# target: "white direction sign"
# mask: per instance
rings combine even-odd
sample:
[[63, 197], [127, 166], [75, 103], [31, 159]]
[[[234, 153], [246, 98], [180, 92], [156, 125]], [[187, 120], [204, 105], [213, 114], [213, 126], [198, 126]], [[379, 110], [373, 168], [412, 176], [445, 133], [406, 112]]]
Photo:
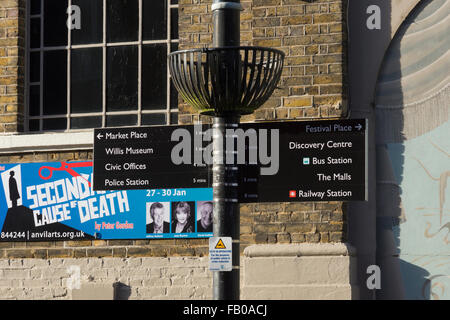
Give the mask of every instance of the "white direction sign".
[[232, 237], [210, 237], [209, 240], [209, 271], [232, 271]]

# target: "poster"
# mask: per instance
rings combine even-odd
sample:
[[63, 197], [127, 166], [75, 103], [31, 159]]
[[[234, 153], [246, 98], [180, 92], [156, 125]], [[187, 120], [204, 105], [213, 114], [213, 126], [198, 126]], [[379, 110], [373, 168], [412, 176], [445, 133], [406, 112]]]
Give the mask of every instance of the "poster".
[[202, 188], [93, 191], [92, 186], [93, 178], [92, 161], [63, 162], [6, 164], [0, 164], [1, 183], [0, 188], [0, 241], [36, 241], [110, 239], [134, 239], [199, 238], [212, 236], [212, 188]]

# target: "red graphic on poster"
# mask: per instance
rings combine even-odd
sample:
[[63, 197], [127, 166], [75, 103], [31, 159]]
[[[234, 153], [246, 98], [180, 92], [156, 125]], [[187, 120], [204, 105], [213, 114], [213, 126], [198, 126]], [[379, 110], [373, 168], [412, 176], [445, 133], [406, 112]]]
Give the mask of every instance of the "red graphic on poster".
[[[88, 183], [89, 187], [91, 187], [91, 183], [86, 179], [74, 170], [71, 168], [87, 167], [91, 167], [92, 165], [92, 161], [86, 161], [84, 162], [70, 163], [64, 162], [60, 162], [61, 166], [57, 168], [53, 167], [46, 166], [42, 166], [39, 170], [39, 175], [42, 179], [47, 180], [51, 178], [53, 174], [54, 171], [64, 171], [68, 172], [71, 176], [76, 177], [80, 177], [86, 181]], [[42, 172], [43, 170], [47, 170], [49, 171], [48, 175], [43, 176]]]

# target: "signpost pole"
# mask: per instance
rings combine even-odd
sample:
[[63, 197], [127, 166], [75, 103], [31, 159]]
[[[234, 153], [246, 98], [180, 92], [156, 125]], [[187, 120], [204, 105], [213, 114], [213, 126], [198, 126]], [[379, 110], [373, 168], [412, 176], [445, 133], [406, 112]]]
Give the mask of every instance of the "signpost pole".
[[238, 197], [238, 168], [236, 164], [227, 164], [226, 157], [234, 150], [227, 150], [226, 145], [223, 141], [233, 138], [226, 135], [226, 129], [236, 126], [239, 122], [239, 117], [214, 117], [213, 128], [213, 192], [214, 210], [213, 231], [214, 237], [232, 237], [232, 271], [215, 271], [213, 277], [213, 298], [217, 300], [239, 300], [240, 275], [239, 270], [240, 260], [239, 251], [240, 223], [240, 215]]
[[[226, 129], [238, 126], [240, 118], [238, 114], [230, 114], [224, 115], [219, 113], [214, 114], [213, 127], [213, 196], [214, 206], [213, 231], [214, 237], [232, 237], [232, 271], [215, 271], [213, 277], [213, 299], [218, 300], [239, 300], [240, 288], [240, 273], [239, 267], [240, 263], [239, 250], [240, 226], [240, 217], [238, 197], [238, 169], [237, 164], [227, 164], [226, 157], [235, 150], [227, 150], [226, 140], [231, 138], [226, 136]], [[239, 0], [214, 0], [212, 7], [213, 15], [213, 47], [240, 46], [240, 12], [241, 8]], [[229, 54], [228, 51], [221, 54]]]
[[[240, 227], [238, 193], [238, 173], [236, 160], [226, 161], [235, 158], [237, 153], [225, 142], [233, 137], [226, 137], [227, 129], [237, 128], [241, 115], [250, 114], [268, 100], [281, 76], [285, 54], [280, 50], [251, 46], [240, 46], [240, 12], [242, 8], [239, 0], [214, 0], [212, 5], [213, 21], [213, 48], [192, 49], [173, 52], [169, 54], [169, 68], [174, 85], [185, 101], [189, 102], [204, 115], [214, 116], [213, 138], [214, 153], [213, 158], [214, 236], [232, 238], [232, 271], [215, 271], [213, 295], [214, 299], [239, 299], [239, 247]], [[237, 148], [237, 143], [233, 143], [233, 149]]]

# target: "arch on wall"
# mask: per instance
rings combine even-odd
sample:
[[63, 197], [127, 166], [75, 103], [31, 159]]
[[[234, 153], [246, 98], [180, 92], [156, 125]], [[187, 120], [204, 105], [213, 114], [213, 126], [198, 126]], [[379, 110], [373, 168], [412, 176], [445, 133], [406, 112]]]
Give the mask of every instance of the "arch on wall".
[[[376, 260], [383, 273], [381, 289], [377, 293], [377, 298], [386, 299], [398, 298], [417, 299], [449, 299], [450, 280], [450, 259], [448, 255], [450, 240], [450, 187], [446, 187], [450, 174], [450, 129], [448, 118], [450, 107], [450, 77], [448, 73], [450, 66], [450, 40], [448, 33], [450, 22], [450, 3], [445, 0], [422, 0], [411, 12], [398, 29], [385, 55], [379, 72], [375, 95], [377, 186], [376, 190], [377, 216], [377, 247]], [[392, 17], [392, 26], [399, 22]]]

